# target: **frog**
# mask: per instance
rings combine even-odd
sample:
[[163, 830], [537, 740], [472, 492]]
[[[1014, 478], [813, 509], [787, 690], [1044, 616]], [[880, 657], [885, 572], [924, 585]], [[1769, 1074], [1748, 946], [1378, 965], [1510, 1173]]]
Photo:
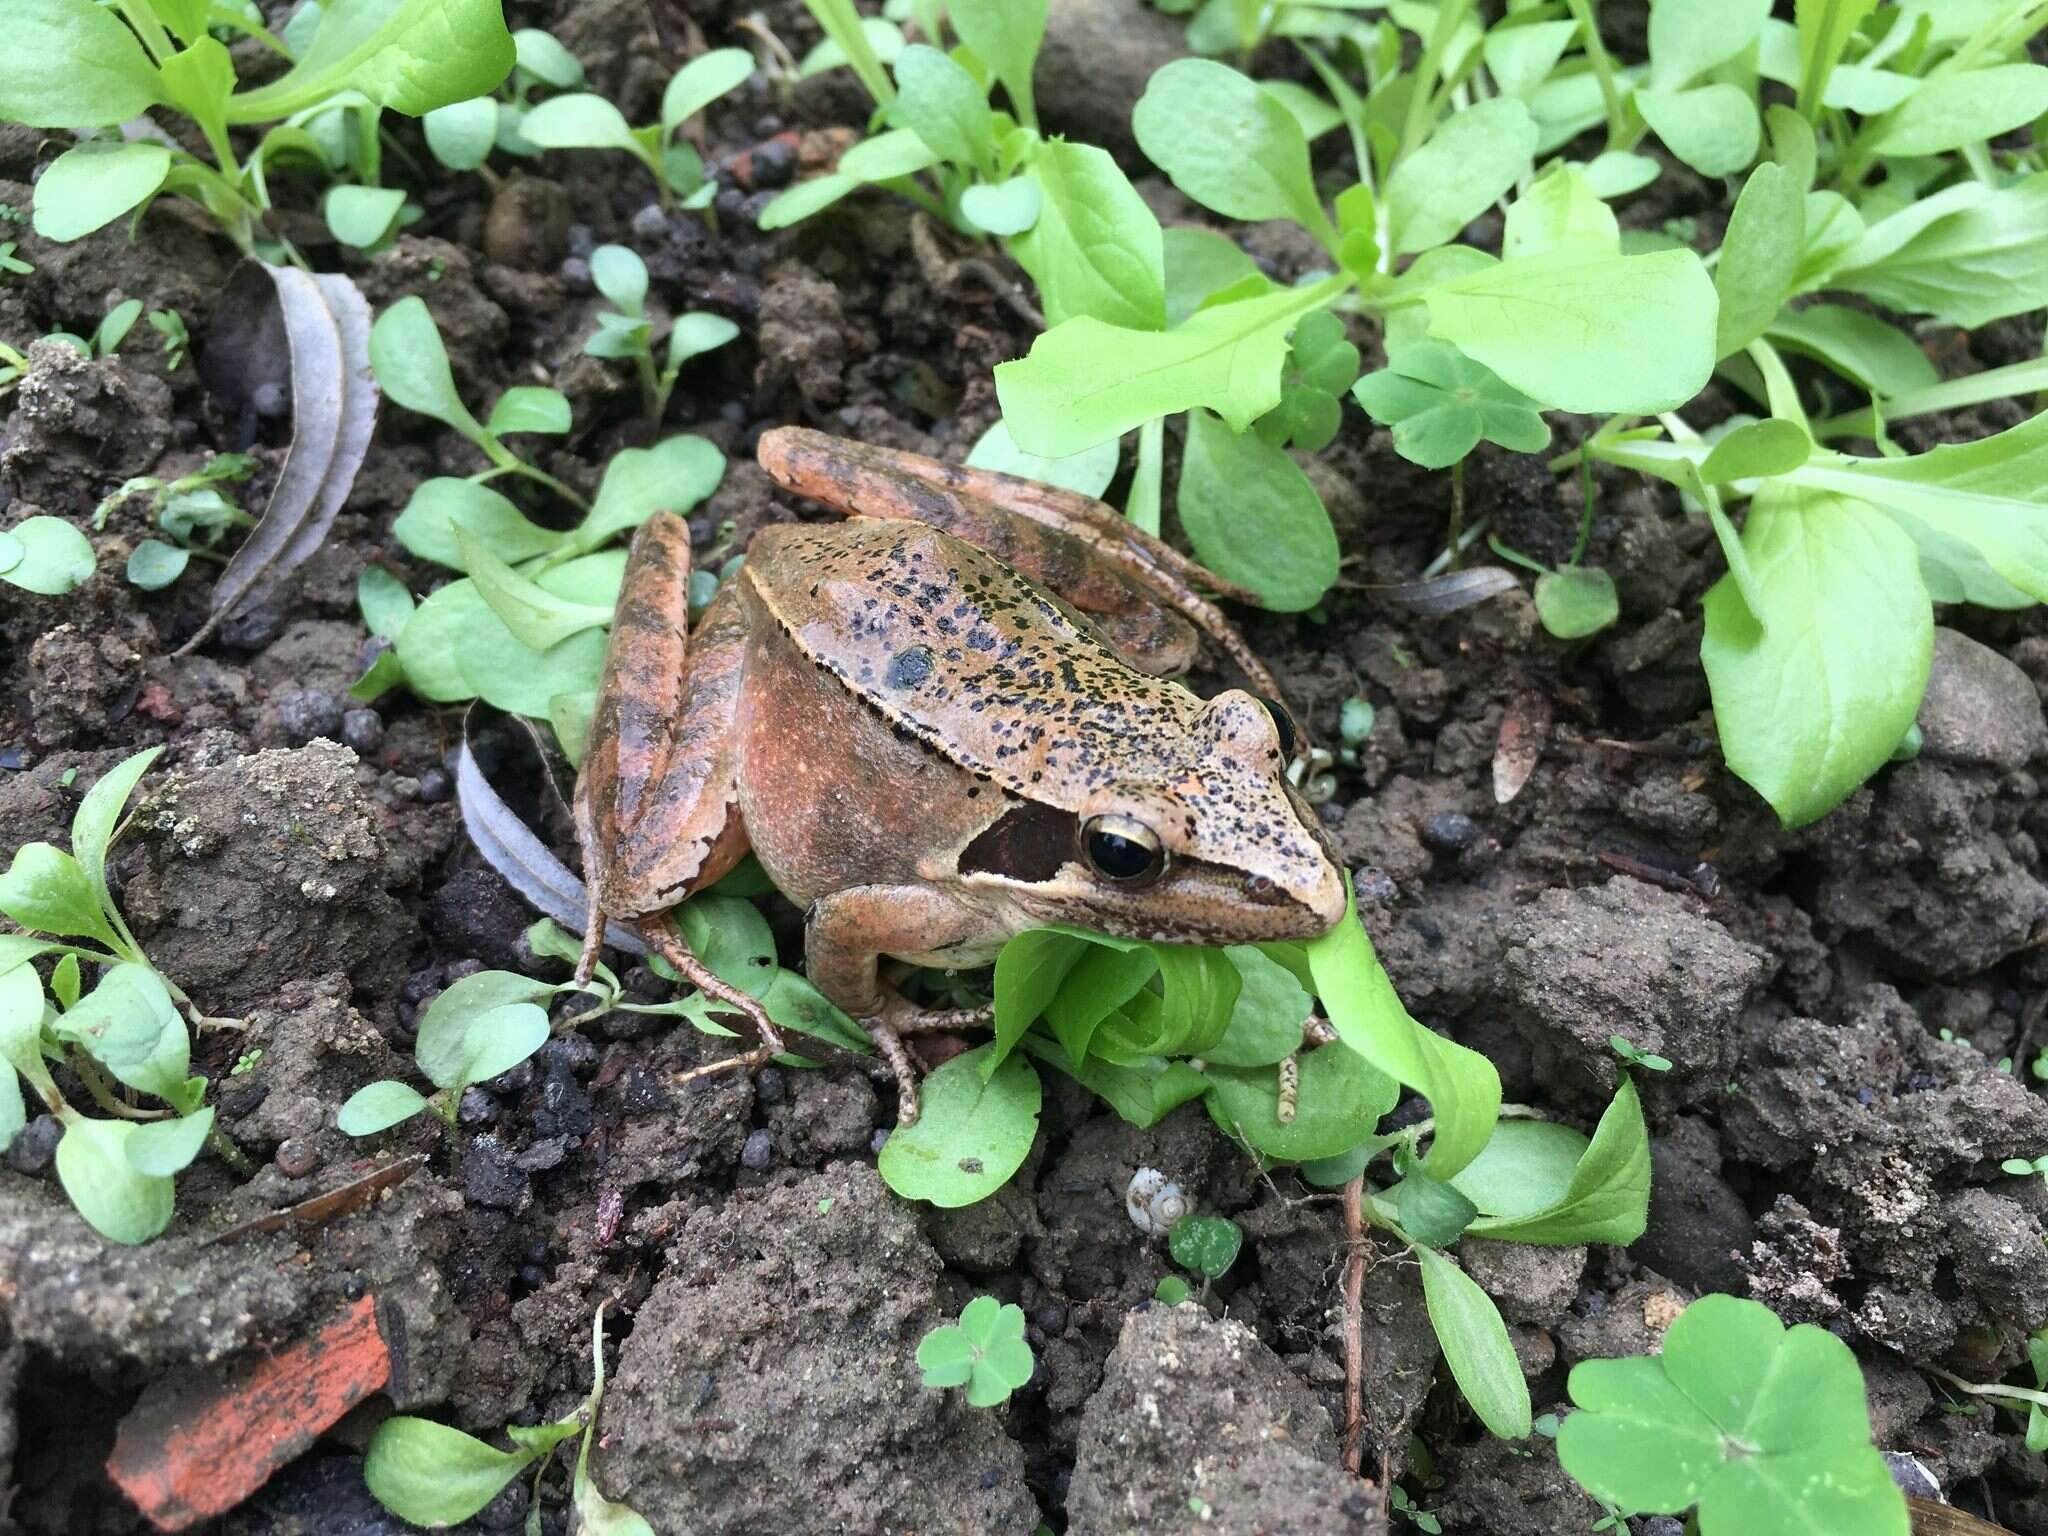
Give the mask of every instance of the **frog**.
[[[1218, 945], [1316, 938], [1345, 919], [1348, 886], [1319, 818], [1293, 782], [1307, 745], [1268, 670], [1213, 600], [1249, 598], [1105, 503], [1071, 490], [791, 426], [762, 434], [756, 458], [773, 483], [840, 518], [763, 525], [693, 626], [689, 617], [691, 534], [682, 517], [658, 511], [636, 531], [628, 557], [572, 808], [583, 858], [589, 917], [577, 978], [587, 982], [610, 923], [621, 924], [752, 1033], [754, 1048], [698, 1072], [762, 1066], [787, 1048], [762, 1003], [700, 962], [667, 915], [753, 854], [770, 881], [804, 913], [805, 976], [861, 1027], [898, 1081], [900, 1125], [917, 1119], [917, 1072], [906, 1039], [986, 1024], [988, 1009], [921, 1007], [898, 988], [911, 969], [981, 967], [1021, 931], [1064, 923], [1131, 940]], [[1181, 682], [1205, 632], [1251, 684], [1202, 699]]]

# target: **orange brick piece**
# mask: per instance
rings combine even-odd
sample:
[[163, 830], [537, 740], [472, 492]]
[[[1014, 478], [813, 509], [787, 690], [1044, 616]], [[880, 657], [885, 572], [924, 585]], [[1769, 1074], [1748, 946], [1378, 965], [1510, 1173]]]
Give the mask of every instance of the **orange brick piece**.
[[106, 1471], [158, 1530], [178, 1531], [225, 1512], [259, 1489], [274, 1473], [298, 1457], [347, 1412], [389, 1382], [392, 1361], [377, 1325], [373, 1298], [365, 1296], [318, 1331], [267, 1354], [248, 1356], [213, 1369], [153, 1383], [121, 1423]]

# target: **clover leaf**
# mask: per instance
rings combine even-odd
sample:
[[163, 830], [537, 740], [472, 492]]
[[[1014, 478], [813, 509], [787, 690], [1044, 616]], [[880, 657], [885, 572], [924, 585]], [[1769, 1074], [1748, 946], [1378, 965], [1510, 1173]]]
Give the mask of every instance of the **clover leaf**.
[[1353, 395], [1375, 421], [1392, 428], [1394, 445], [1401, 456], [1424, 468], [1442, 469], [1462, 460], [1482, 438], [1512, 451], [1532, 453], [1547, 447], [1551, 436], [1534, 400], [1508, 385], [1484, 365], [1441, 342], [1421, 341], [1393, 350], [1388, 367], [1363, 377], [1352, 386]]
[[983, 1294], [969, 1302], [956, 1325], [942, 1325], [923, 1337], [916, 1354], [926, 1388], [944, 1388], [965, 1385], [970, 1406], [996, 1407], [1031, 1379], [1035, 1358], [1025, 1340], [1025, 1317], [1020, 1307]]
[[1860, 1536], [1905, 1536], [1910, 1526], [1905, 1502], [1873, 1444], [1861, 1371], [1846, 1344], [1820, 1328], [1804, 1324], [1787, 1329], [1769, 1309], [1754, 1301], [1712, 1294], [1691, 1305], [1669, 1328], [1661, 1356], [1585, 1361], [1573, 1368], [1567, 1386], [1579, 1410], [1560, 1426], [1556, 1447], [1565, 1470], [1597, 1497], [1633, 1512], [1678, 1514], [1697, 1505], [1701, 1536], [1787, 1536], [1819, 1530], [1858, 1532]]

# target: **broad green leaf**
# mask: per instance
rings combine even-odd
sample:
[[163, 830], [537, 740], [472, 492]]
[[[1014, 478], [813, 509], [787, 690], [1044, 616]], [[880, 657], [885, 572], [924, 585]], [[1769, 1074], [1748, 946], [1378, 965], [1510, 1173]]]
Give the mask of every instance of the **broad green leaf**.
[[1031, 78], [1048, 21], [1048, 0], [950, 0], [946, 18], [974, 56], [984, 63], [1009, 94], [1019, 121], [1028, 127], [1037, 125]]
[[502, 1451], [448, 1426], [410, 1416], [393, 1416], [379, 1425], [371, 1438], [363, 1466], [364, 1483], [385, 1508], [413, 1524], [440, 1528], [461, 1524], [485, 1506], [541, 1453], [528, 1449]]
[[1100, 497], [1114, 478], [1120, 462], [1120, 442], [1113, 438], [1070, 457], [1051, 459], [1027, 453], [1017, 447], [1000, 418], [976, 442], [965, 460], [968, 466], [1015, 475], [1078, 492], [1089, 497]]
[[129, 1162], [138, 1173], [151, 1177], [170, 1178], [191, 1164], [203, 1147], [215, 1117], [214, 1107], [206, 1106], [189, 1115], [178, 1118], [139, 1124], [127, 1138], [125, 1150]]
[[995, 1037], [986, 1062], [985, 1075], [992, 1075], [1058, 994], [1065, 979], [1090, 950], [1086, 939], [1057, 929], [1033, 929], [1012, 937], [998, 954], [993, 981]]
[[568, 433], [572, 424], [571, 406], [565, 396], [553, 388], [521, 385], [508, 388], [495, 402], [486, 425], [487, 431], [497, 436], [519, 432], [559, 435]]
[[1906, 1536], [1910, 1523], [1905, 1502], [1873, 1444], [1861, 1370], [1846, 1344], [1816, 1326], [1785, 1327], [1767, 1308], [1754, 1301], [1713, 1294], [1696, 1301], [1670, 1326], [1658, 1357], [1583, 1361], [1571, 1373], [1569, 1389], [1580, 1409], [1559, 1426], [1558, 1455], [1566, 1470], [1598, 1497], [1643, 1512], [1681, 1512], [1697, 1503], [1702, 1536], [1809, 1536], [1815, 1532], [1855, 1531], [1860, 1536]]
[[1037, 283], [1049, 326], [1084, 314], [1109, 325], [1156, 332], [1166, 325], [1162, 235], [1158, 222], [1108, 153], [1091, 146], [1049, 140], [1037, 148], [1032, 163], [1043, 200], [1036, 222], [1011, 242], [1011, 252]]
[[1587, 251], [1610, 255], [1619, 249], [1618, 223], [1611, 209], [1602, 201], [1584, 171], [1568, 165], [1558, 165], [1544, 174], [1511, 204], [1506, 215], [1502, 249], [1505, 257], [1534, 256], [1556, 251]]
[[1823, 102], [1827, 82], [1857, 29], [1875, 7], [1878, 0], [1795, 0], [1795, 15], [1800, 57], [1800, 75], [1796, 93], [1799, 110], [1810, 120], [1817, 118]]
[[1446, 468], [1465, 457], [1482, 438], [1515, 452], [1535, 453], [1548, 446], [1551, 435], [1533, 401], [1454, 348], [1438, 342], [1420, 341], [1390, 347], [1390, 366], [1355, 382], [1351, 393], [1376, 421], [1392, 427], [1395, 449], [1411, 462], [1430, 469]]
[[292, 69], [273, 83], [232, 97], [228, 119], [243, 124], [277, 119], [326, 101], [341, 91], [357, 91], [377, 105], [410, 116], [493, 92], [512, 70], [516, 50], [504, 22], [500, 0], [359, 0], [323, 6], [317, 32]]
[[190, 1047], [186, 1026], [161, 977], [146, 964], [124, 963], [108, 968], [95, 989], [59, 1018], [56, 1028], [60, 1037], [77, 1042], [124, 1085], [169, 1101], [183, 1097], [190, 1068]]
[[130, 756], [106, 771], [83, 796], [72, 820], [71, 835], [73, 854], [103, 910], [111, 912], [114, 908], [105, 873], [105, 861], [124, 808], [138, 782], [161, 753], [162, 747], [152, 747]]
[[147, 1241], [166, 1229], [174, 1213], [175, 1191], [171, 1178], [145, 1174], [135, 1167], [127, 1155], [127, 1142], [139, 1129], [136, 1122], [91, 1119], [69, 1113], [54, 1159], [59, 1181], [72, 1204], [95, 1231], [112, 1242], [133, 1246]]
[[1025, 1038], [1024, 1049], [1043, 1063], [1082, 1084], [1114, 1109], [1125, 1121], [1141, 1129], [1150, 1128], [1179, 1106], [1202, 1096], [1210, 1086], [1207, 1077], [1184, 1062], [1155, 1059], [1127, 1068], [1091, 1056], [1080, 1071], [1074, 1070], [1061, 1047], [1034, 1034]]
[[[36, 233], [53, 241], [72, 241], [101, 228], [137, 208], [158, 192], [170, 171], [173, 155], [164, 144], [140, 140], [115, 144], [96, 142], [75, 145], [51, 163], [33, 188], [33, 222]], [[35, 70], [10, 71], [15, 76], [36, 74]], [[98, 15], [110, 15], [95, 6], [87, 7]], [[0, 105], [0, 116], [12, 116]]]
[[39, 1100], [46, 1101], [56, 1090], [44, 1061], [41, 1044], [45, 1000], [40, 978], [27, 962], [29, 941], [18, 935], [9, 935], [12, 944], [0, 948], [0, 1130], [11, 1120], [13, 1129], [0, 1138], [0, 1151], [25, 1124], [26, 1110], [17, 1077], [27, 1076]]
[[0, 1057], [0, 1150], [4, 1150], [26, 1126], [28, 1117], [18, 1075], [10, 1063]]
[[[137, 116], [164, 99], [155, 69], [135, 36], [113, 11], [90, 0], [11, 0], [6, 13], [11, 66], [0, 72], [0, 118], [36, 127], [81, 129], [114, 126]], [[38, 192], [38, 230], [51, 238], [74, 238], [49, 234], [40, 227], [41, 188]]]
[[1064, 457], [1119, 436], [1151, 419], [1203, 406], [1217, 412], [1238, 432], [1278, 402], [1290, 331], [1300, 316], [1326, 304], [1350, 286], [1350, 278], [1338, 276], [1302, 288], [1280, 289], [1204, 308], [1170, 332], [1137, 331], [1108, 325], [1087, 316], [1071, 320], [1038, 337], [1027, 358], [999, 365], [994, 374], [1006, 424], [1020, 447], [1049, 457]]
[[839, 162], [838, 173], [865, 182], [880, 182], [914, 174], [937, 164], [937, 157], [918, 135], [906, 128], [891, 130], [864, 140], [845, 152]]
[[1781, 418], [1770, 418], [1737, 426], [1720, 439], [1699, 466], [1701, 481], [1712, 486], [1735, 480], [1786, 475], [1806, 464], [1813, 451], [1813, 442], [1801, 425]]
[[1107, 1017], [1125, 1007], [1160, 970], [1159, 954], [1150, 946], [1123, 947], [1098, 945], [1090, 947], [1067, 972], [1044, 1012], [1045, 1025], [1066, 1050], [1069, 1063], [1078, 1070], [1087, 1062], [1094, 1034]]
[[411, 1118], [429, 1107], [429, 1101], [409, 1085], [391, 1080], [381, 1080], [366, 1085], [350, 1096], [337, 1113], [336, 1127], [344, 1133], [354, 1137], [363, 1137], [378, 1133]]
[[143, 590], [156, 591], [170, 585], [184, 572], [190, 562], [190, 551], [157, 539], [142, 539], [130, 552], [125, 568], [125, 579], [132, 585]]
[[507, 563], [517, 563], [556, 549], [566, 535], [534, 525], [507, 498], [487, 486], [451, 477], [438, 477], [422, 482], [392, 527], [400, 543], [413, 555], [460, 571], [465, 569], [454, 531], [460, 526]]
[[30, 842], [17, 849], [5, 875], [0, 877], [0, 912], [24, 929], [65, 937], [87, 937], [114, 948], [119, 943], [104, 914], [92, 880], [72, 855], [44, 842]]
[[28, 517], [8, 531], [8, 537], [20, 552], [18, 558], [0, 573], [0, 580], [38, 595], [63, 596], [91, 577], [96, 563], [91, 544], [72, 522], [46, 514]]
[[1122, 1065], [1137, 1065], [1156, 1056], [1199, 1056], [1227, 1030], [1240, 982], [1237, 971], [1217, 949], [1195, 945], [1155, 944], [1147, 946], [1159, 969], [1159, 990], [1134, 994], [1123, 1010], [1105, 1020], [1093, 1042], [1094, 1053]]
[[1651, 185], [1663, 171], [1659, 162], [1652, 157], [1620, 151], [1605, 151], [1583, 166], [1583, 171], [1592, 190], [1603, 199], [1616, 199]]
[[960, 212], [975, 227], [986, 233], [1005, 237], [1022, 235], [1038, 221], [1045, 199], [1039, 182], [1033, 175], [1019, 175], [999, 183], [974, 185], [965, 189], [960, 196]]
[[1203, 1051], [1203, 1061], [1212, 1066], [1251, 1067], [1270, 1066], [1300, 1049], [1304, 1026], [1312, 1011], [1311, 999], [1294, 975], [1253, 945], [1229, 946], [1225, 952], [1239, 973], [1241, 986], [1224, 1036]]
[[444, 1088], [471, 1079], [464, 1078], [470, 1028], [477, 1020], [503, 1008], [536, 1004], [553, 990], [545, 984], [513, 972], [486, 970], [458, 979], [434, 999], [420, 1019], [414, 1053], [417, 1064], [435, 1086]]
[[1428, 1246], [1416, 1246], [1412, 1250], [1420, 1260], [1425, 1300], [1431, 1322], [1459, 1390], [1489, 1431], [1505, 1439], [1524, 1439], [1531, 1433], [1532, 1415], [1527, 1385], [1501, 1316], [1490, 1297], [1451, 1260]]
[[1256, 81], [1260, 88], [1282, 104], [1295, 119], [1305, 138], [1310, 142], [1342, 125], [1344, 120], [1341, 112], [1317, 92], [1295, 81], [1273, 79]]
[[1883, 155], [1914, 156], [1939, 154], [2001, 135], [2030, 123], [2048, 112], [2048, 67], [2031, 63], [2006, 63], [1973, 70], [1938, 75], [1922, 80], [1907, 99], [1875, 123], [1870, 148]]
[[622, 150], [643, 158], [646, 150], [619, 109], [602, 96], [586, 92], [555, 96], [529, 109], [521, 120], [520, 132], [527, 141], [543, 149], [585, 148]]
[[1649, 18], [1650, 82], [1655, 89], [1664, 90], [1679, 88], [1738, 54], [1756, 40], [1771, 10], [1770, 0], [1653, 0]]
[[329, 229], [341, 244], [364, 250], [378, 245], [392, 233], [405, 203], [403, 189], [341, 185], [330, 188], [324, 200], [323, 209]]
[[498, 103], [490, 97], [476, 97], [434, 109], [423, 115], [422, 126], [429, 149], [440, 163], [449, 169], [461, 171], [474, 170], [485, 164], [496, 141], [498, 122]]
[[730, 895], [706, 893], [695, 896], [678, 909], [676, 916], [690, 949], [716, 976], [752, 996], [761, 996], [775, 977], [776, 944], [766, 919], [752, 902]]
[[1398, 1085], [1343, 1043], [1321, 1046], [1299, 1056], [1299, 1094], [1292, 1120], [1278, 1119], [1278, 1075], [1275, 1067], [1242, 1068], [1211, 1066], [1204, 1074], [1210, 1085], [1207, 1107], [1220, 1129], [1233, 1138], [1241, 1137], [1266, 1157], [1295, 1162], [1338, 1156], [1372, 1137], [1382, 1116], [1392, 1109], [1398, 1097]]
[[1475, 1205], [1453, 1185], [1437, 1180], [1418, 1168], [1408, 1168], [1392, 1193], [1399, 1230], [1415, 1243], [1434, 1249], [1447, 1248], [1467, 1230], [1478, 1211]]
[[1753, 500], [1742, 539], [1763, 611], [1753, 616], [1729, 576], [1717, 582], [1704, 599], [1706, 627], [1701, 649], [1727, 766], [1769, 801], [1787, 827], [1803, 825], [1833, 809], [1888, 759], [1917, 713], [1931, 662], [1933, 618], [1913, 541], [1875, 507], [1850, 495], [1808, 490], [1770, 480]]
[[[1468, 1229], [1475, 1235], [1510, 1241], [1556, 1245], [1603, 1243], [1625, 1246], [1641, 1236], [1647, 1220], [1651, 1172], [1648, 1134], [1634, 1082], [1626, 1074], [1589, 1142], [1569, 1132], [1581, 1152], [1565, 1158], [1560, 1188], [1557, 1153], [1564, 1149], [1554, 1137], [1542, 1144], [1529, 1139], [1531, 1130], [1560, 1131], [1529, 1120], [1501, 1121], [1487, 1150], [1453, 1181], [1478, 1203], [1468, 1178], [1483, 1184], [1514, 1185], [1520, 1198], [1512, 1210], [1489, 1210]], [[1481, 1169], [1495, 1153], [1495, 1143], [1501, 1143], [1497, 1170]]]
[[1213, 211], [1241, 220], [1293, 219], [1331, 248], [1335, 235], [1314, 186], [1306, 139], [1288, 108], [1246, 76], [1210, 59], [1179, 59], [1154, 72], [1132, 113], [1132, 128], [1141, 148], [1184, 194]]
[[1445, 243], [1507, 193], [1529, 170], [1537, 139], [1536, 124], [1521, 101], [1503, 97], [1480, 102], [1450, 117], [1416, 150], [1397, 164], [1385, 187], [1392, 249], [1407, 255]]
[[1705, 176], [1732, 175], [1754, 161], [1761, 143], [1761, 124], [1752, 97], [1739, 87], [1722, 82], [1676, 92], [1637, 90], [1632, 102], [1673, 155]]
[[1235, 1261], [1242, 1246], [1242, 1231], [1235, 1222], [1222, 1218], [1191, 1213], [1175, 1223], [1169, 1234], [1169, 1249], [1176, 1264], [1212, 1279], [1222, 1276]]
[[605, 244], [594, 248], [589, 259], [593, 284], [601, 294], [628, 316], [640, 318], [649, 286], [649, 274], [642, 258], [630, 248], [615, 244]]
[[673, 75], [664, 91], [661, 107], [662, 137], [669, 137], [690, 118], [714, 101], [734, 90], [755, 71], [753, 55], [744, 48], [728, 47], [708, 51], [687, 63]]
[[1318, 602], [1337, 578], [1340, 553], [1335, 533], [1315, 487], [1292, 458], [1254, 433], [1234, 431], [1204, 409], [1190, 412], [1177, 505], [1182, 524], [1199, 560], [1219, 575], [1253, 591], [1265, 607], [1284, 612], [1302, 611]]
[[692, 435], [679, 435], [665, 439], [650, 449], [625, 449], [611, 456], [590, 513], [571, 536], [572, 546], [587, 552], [646, 521], [657, 510], [684, 515], [716, 490], [725, 473], [725, 456], [708, 440]]
[[[596, 629], [582, 631], [542, 653], [521, 643], [492, 611], [473, 581], [463, 579], [440, 589], [423, 602], [396, 645], [408, 685], [423, 698], [445, 703], [480, 696], [499, 708], [537, 718], [544, 717], [554, 696], [597, 688], [607, 637]], [[552, 568], [537, 579], [542, 589], [574, 601], [614, 602], [623, 567], [624, 550]]]
[[1737, 199], [1726, 230], [1714, 278], [1719, 304], [1715, 346], [1717, 360], [1740, 351], [1773, 325], [1793, 287], [1805, 243], [1804, 195], [1795, 176], [1777, 163], [1765, 163], [1752, 171]]
[[863, 183], [849, 175], [834, 173], [810, 178], [779, 194], [762, 209], [757, 220], [757, 227], [764, 231], [773, 231], [789, 227], [835, 203], [860, 187]]
[[1967, 329], [2048, 305], [2048, 173], [2040, 173], [1995, 191], [1973, 182], [1947, 189], [1871, 226], [1828, 275], [1824, 286], [1858, 293], [1902, 314], [1927, 314]]
[[938, 49], [921, 43], [906, 47], [894, 65], [898, 96], [889, 110], [891, 123], [911, 130], [942, 160], [987, 171], [995, 164], [994, 122], [983, 87], [963, 66]]
[[1780, 311], [1765, 334], [1777, 346], [1811, 356], [1878, 396], [1888, 397], [1908, 394], [1938, 384], [1940, 375], [1914, 338], [1866, 311], [1835, 305], [1811, 304], [1799, 309]]
[[1532, 593], [1540, 621], [1548, 633], [1561, 640], [1581, 639], [1597, 633], [1614, 624], [1619, 616], [1618, 596], [1612, 576], [1603, 569], [1581, 566], [1569, 566], [1539, 574]]
[[1502, 1119], [1483, 1151], [1450, 1182], [1474, 1202], [1482, 1221], [1519, 1222], [1552, 1209], [1563, 1201], [1591, 1139], [1568, 1126], [1533, 1119]]
[[546, 1009], [533, 1002], [513, 1002], [479, 1013], [470, 1019], [462, 1041], [461, 1083], [486, 1082], [518, 1065], [536, 1052], [549, 1039], [549, 1024]]
[[401, 406], [442, 422], [479, 447], [490, 440], [458, 395], [445, 346], [426, 302], [417, 295], [407, 295], [386, 309], [371, 327], [369, 353], [374, 376], [384, 395]]
[[1342, 1042], [1383, 1073], [1428, 1098], [1435, 1115], [1435, 1140], [1422, 1166], [1435, 1177], [1448, 1180], [1476, 1157], [1491, 1135], [1500, 1108], [1499, 1074], [1484, 1056], [1423, 1029], [1407, 1014], [1356, 915], [1355, 900], [1336, 929], [1304, 946], [1317, 993]]
[[575, 603], [553, 595], [505, 563], [458, 523], [453, 531], [459, 554], [484, 600], [515, 637], [535, 651], [547, 651], [561, 641], [586, 630], [610, 625], [612, 610], [609, 606]]
[[1172, 226], [1161, 231], [1164, 272], [1165, 324], [1176, 328], [1197, 311], [1210, 296], [1260, 272], [1255, 262], [1234, 241], [1216, 231], [1192, 226]]
[[1525, 99], [1553, 71], [1578, 32], [1577, 21], [1555, 20], [1517, 26], [1495, 26], [1486, 33], [1482, 53], [1488, 70], [1503, 95]]
[[951, 1059], [925, 1078], [920, 1086], [921, 1115], [912, 1126], [897, 1126], [881, 1149], [877, 1166], [882, 1178], [897, 1195], [948, 1209], [976, 1203], [1004, 1185], [1028, 1155], [1037, 1131], [1041, 1092], [1036, 1072], [1020, 1057], [1002, 1061], [984, 1082], [983, 1064], [996, 1048], [989, 1044]]
[[1563, 253], [1507, 261], [1424, 290], [1431, 335], [1450, 343], [1546, 407], [1589, 413], [1645, 413], [1674, 408], [1694, 398], [1712, 373], [1718, 306], [1712, 282], [1696, 254], [1674, 250], [1636, 256]]
[[706, 313], [694, 312], [684, 314], [674, 322], [666, 342], [665, 357], [667, 370], [673, 374], [695, 358], [727, 344], [740, 334], [738, 326], [724, 317]]

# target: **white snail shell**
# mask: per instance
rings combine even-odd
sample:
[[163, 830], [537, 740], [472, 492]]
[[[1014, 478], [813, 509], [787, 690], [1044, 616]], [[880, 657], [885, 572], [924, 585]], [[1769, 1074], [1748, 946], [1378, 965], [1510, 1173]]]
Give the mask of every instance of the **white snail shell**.
[[1131, 1180], [1126, 1195], [1126, 1209], [1134, 1225], [1146, 1235], [1163, 1236], [1189, 1211], [1189, 1203], [1179, 1186], [1157, 1169], [1139, 1168]]

